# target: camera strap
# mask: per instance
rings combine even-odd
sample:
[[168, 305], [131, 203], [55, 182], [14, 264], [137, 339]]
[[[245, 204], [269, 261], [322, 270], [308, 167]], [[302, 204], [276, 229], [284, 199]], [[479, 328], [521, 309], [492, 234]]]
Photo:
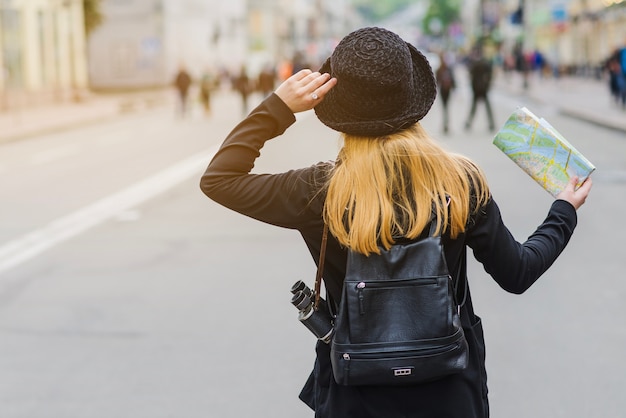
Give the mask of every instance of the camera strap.
[[314, 291], [315, 293], [314, 310], [317, 311], [319, 306], [321, 287], [321, 283], [324, 267], [324, 263], [327, 243], [328, 233], [328, 226], [325, 222], [324, 225], [320, 250], [320, 255], [316, 275]]

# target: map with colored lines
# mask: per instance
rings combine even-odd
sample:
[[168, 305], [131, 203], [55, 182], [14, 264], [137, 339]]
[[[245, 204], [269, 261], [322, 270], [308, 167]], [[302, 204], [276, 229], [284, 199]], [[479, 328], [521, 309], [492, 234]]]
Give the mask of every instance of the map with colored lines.
[[544, 119], [536, 116], [525, 107], [521, 107], [514, 111], [496, 135], [493, 143], [547, 191], [554, 196], [563, 190], [572, 176], [579, 176], [578, 187], [595, 170], [595, 166], [578, 151], [554, 128]]

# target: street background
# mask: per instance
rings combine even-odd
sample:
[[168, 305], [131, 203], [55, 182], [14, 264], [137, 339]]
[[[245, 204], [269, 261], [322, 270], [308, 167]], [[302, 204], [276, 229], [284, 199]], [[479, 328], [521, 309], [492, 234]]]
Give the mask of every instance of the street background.
[[[314, 361], [314, 338], [297, 320], [297, 312], [290, 304], [290, 286], [297, 280], [313, 281], [315, 266], [297, 233], [265, 225], [224, 209], [202, 195], [197, 182], [217, 147], [242, 116], [239, 98], [225, 89], [216, 94], [211, 115], [206, 117], [196, 103], [189, 118], [176, 117], [174, 92], [165, 90], [147, 94], [93, 96], [79, 106], [41, 107], [31, 112], [0, 114], [0, 218], [0, 414], [1, 418], [281, 417], [314, 416], [297, 398]], [[477, 313], [484, 321], [492, 417], [500, 418], [625, 417], [626, 364], [623, 360], [626, 332], [621, 315], [626, 292], [624, 246], [621, 239], [626, 232], [621, 216], [626, 197], [626, 114], [611, 103], [605, 83], [589, 79], [533, 80], [525, 91], [519, 78], [498, 76], [491, 97], [498, 127], [517, 106], [524, 105], [549, 121], [597, 166], [592, 194], [579, 212], [579, 225], [568, 247], [550, 270], [527, 292], [519, 297], [500, 290], [478, 264], [470, 263], [469, 280]], [[462, 129], [471, 102], [463, 67], [458, 66], [459, 88], [452, 94], [451, 133], [442, 135], [440, 104], [437, 100], [422, 124], [448, 148], [470, 156], [484, 168], [507, 225], [522, 242], [544, 218], [553, 199], [492, 145], [484, 108], [479, 107], [471, 132]], [[321, 125], [310, 111], [282, 136], [266, 144], [255, 172], [277, 172], [335, 158], [338, 135]]]

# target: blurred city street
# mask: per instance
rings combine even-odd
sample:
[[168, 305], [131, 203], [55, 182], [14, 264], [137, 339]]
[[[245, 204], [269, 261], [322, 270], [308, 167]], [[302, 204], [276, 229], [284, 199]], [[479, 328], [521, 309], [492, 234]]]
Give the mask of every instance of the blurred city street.
[[[31, 109], [19, 108], [0, 114], [0, 143], [19, 138], [62, 130], [113, 118], [119, 115], [139, 112], [155, 107], [166, 105], [172, 106], [176, 98], [173, 92], [165, 89], [145, 92], [91, 94], [81, 102], [41, 106]], [[626, 112], [612, 102], [607, 81], [581, 77], [543, 78], [532, 75], [528, 88], [524, 90], [522, 78], [516, 73], [498, 73], [494, 82], [494, 90], [523, 97], [558, 109], [562, 113], [607, 128], [619, 130], [626, 132]], [[460, 64], [456, 70], [462, 81], [466, 76], [464, 67]]]
[[[242, 116], [239, 97], [224, 89], [215, 95], [211, 115], [205, 116], [197, 102], [187, 118], [176, 117], [173, 91], [164, 90], [147, 95], [92, 97], [80, 104], [0, 114], [0, 189], [2, 193], [0, 243], [0, 418], [124, 418], [289, 417], [314, 415], [296, 398], [313, 365], [315, 338], [297, 321], [297, 312], [290, 304], [290, 286], [298, 279], [313, 283], [315, 267], [298, 233], [268, 226], [229, 211], [207, 199], [198, 189], [199, 178], [217, 147]], [[626, 226], [615, 217], [626, 202], [626, 112], [611, 104], [605, 82], [574, 78], [532, 81], [525, 91], [519, 78], [499, 75], [491, 95], [497, 126], [502, 125], [511, 111], [521, 104], [547, 119], [597, 166], [592, 194], [579, 212], [579, 224], [571, 242], [554, 266], [523, 296], [510, 295], [501, 290], [475, 262], [470, 264], [469, 277], [475, 308], [484, 321], [492, 417], [513, 418], [622, 418], [626, 409], [626, 363], [622, 360], [626, 334], [620, 314], [626, 294], [624, 244], [618, 241], [626, 232]], [[451, 132], [444, 137], [441, 130], [441, 104], [437, 101], [423, 123], [427, 130], [449, 148], [470, 156], [484, 168], [507, 225], [520, 242], [530, 235], [546, 214], [552, 198], [493, 146], [484, 109], [479, 106], [471, 132], [462, 130], [471, 100], [463, 66], [456, 67], [460, 85], [451, 98]], [[277, 172], [335, 158], [338, 135], [318, 122], [313, 112], [307, 112], [281, 137], [266, 144], [254, 172]]]

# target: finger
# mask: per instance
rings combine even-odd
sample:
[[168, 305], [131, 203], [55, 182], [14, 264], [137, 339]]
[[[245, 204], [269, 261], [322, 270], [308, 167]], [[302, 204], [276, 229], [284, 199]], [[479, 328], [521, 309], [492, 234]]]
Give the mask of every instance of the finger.
[[578, 190], [581, 190], [585, 193], [589, 193], [593, 183], [592, 179], [589, 176], [581, 185]]
[[569, 180], [568, 184], [567, 184], [566, 188], [572, 190], [570, 191], [575, 191], [579, 180], [578, 176], [572, 176]]
[[292, 78], [297, 81], [301, 81], [312, 74], [312, 71], [309, 69], [302, 69], [293, 75]]
[[325, 80], [323, 75], [318, 72], [313, 72], [301, 80], [302, 84], [302, 88], [308, 93], [312, 92], [320, 86]]
[[311, 83], [312, 88], [313, 86], [313, 91], [311, 95], [314, 100], [320, 100], [336, 85], [337, 81], [335, 78], [330, 78], [330, 74], [322, 74]]
[[302, 97], [314, 102], [318, 101], [321, 98], [316, 90], [324, 82], [326, 77], [318, 72], [313, 72], [304, 78], [299, 82], [300, 86], [298, 89]]
[[309, 87], [313, 89], [317, 89], [323, 85], [329, 80], [330, 76], [328, 73], [321, 74], [319, 73], [315, 73], [311, 74], [316, 76], [310, 80], [308, 86]]
[[335, 78], [330, 78], [330, 74], [326, 79], [326, 80], [317, 90], [318, 94], [321, 97], [325, 96], [337, 83], [337, 79]]

